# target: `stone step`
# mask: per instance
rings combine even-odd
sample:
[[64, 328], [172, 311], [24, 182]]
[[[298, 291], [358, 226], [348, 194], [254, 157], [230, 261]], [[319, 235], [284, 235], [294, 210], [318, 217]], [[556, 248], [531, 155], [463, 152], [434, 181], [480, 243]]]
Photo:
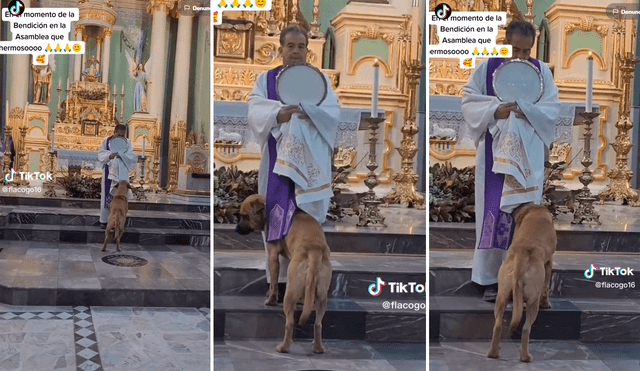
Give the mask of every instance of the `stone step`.
[[[38, 224], [10, 224], [0, 227], [0, 239], [4, 241], [28, 241], [61, 242], [82, 244], [91, 243], [104, 243], [105, 231], [97, 226], [54, 225]], [[131, 243], [143, 245], [185, 245], [210, 250], [210, 230], [183, 229], [137, 228], [130, 227], [126, 229], [122, 237], [121, 243]]]
[[[329, 298], [353, 299], [369, 299], [373, 298], [368, 289], [370, 285], [376, 282], [377, 276], [386, 283], [376, 298], [392, 300], [417, 300], [424, 301], [426, 297], [426, 292], [420, 289], [426, 285], [426, 259], [424, 255], [411, 256], [390, 254], [353, 254], [332, 252], [330, 259], [332, 265], [333, 273], [329, 293]], [[228, 251], [216, 250], [214, 256], [214, 296], [256, 296], [263, 297], [267, 290], [267, 284], [265, 271], [266, 255], [263, 247], [263, 251]], [[391, 281], [405, 284], [406, 292], [396, 292], [397, 285], [394, 285], [394, 292], [391, 292]], [[422, 292], [409, 293], [409, 282], [414, 282], [416, 288]]]
[[[532, 328], [531, 339], [576, 340], [601, 343], [612, 342], [640, 342], [640, 299], [577, 299], [551, 298], [552, 309], [540, 309], [535, 323]], [[473, 297], [460, 297], [430, 296], [429, 301], [429, 317], [430, 331], [429, 336], [431, 341], [467, 341], [491, 339], [494, 321], [493, 304], [483, 301], [481, 296]], [[508, 330], [511, 317], [511, 304], [508, 304], [503, 321], [502, 339], [520, 339], [522, 325], [526, 317], [526, 311], [523, 311], [522, 321], [518, 329], [511, 336]]]
[[[71, 225], [76, 226], [99, 226], [99, 209], [56, 208], [48, 207], [18, 206], [14, 207], [5, 206], [0, 209], [0, 218], [5, 218], [4, 223], [0, 222], [0, 225], [15, 224]], [[139, 228], [186, 229], [199, 230], [210, 230], [210, 215], [203, 213], [142, 210], [128, 210], [126, 227]]]
[[[640, 227], [637, 223], [637, 218], [633, 209], [628, 206], [621, 206], [609, 201], [604, 205], [595, 207], [600, 216], [601, 225], [580, 224], [572, 225], [573, 216], [561, 214], [554, 221], [557, 237], [557, 251], [587, 252], [640, 252]], [[475, 232], [475, 223], [438, 223], [430, 222], [429, 227], [429, 249], [432, 251], [436, 249], [474, 249], [476, 237]]]
[[[380, 298], [374, 299], [329, 299], [325, 316], [323, 320], [323, 339], [339, 339], [362, 340], [373, 342], [426, 342], [426, 301], [415, 301], [410, 303], [423, 309], [383, 309], [384, 300]], [[262, 297], [214, 296], [214, 340], [267, 339], [283, 339], [285, 320], [281, 303], [273, 307], [264, 306]], [[315, 310], [305, 325], [296, 325], [294, 332], [294, 339], [313, 338], [313, 324], [315, 320]], [[299, 318], [302, 306], [297, 305], [295, 319]]]
[[[341, 230], [339, 223], [335, 225], [323, 225], [327, 242], [332, 252], [366, 253], [377, 254], [426, 254], [426, 237], [424, 233], [409, 234], [399, 231], [395, 232], [392, 228], [364, 228], [357, 230]], [[214, 230], [215, 250], [234, 250], [238, 251], [257, 250], [264, 251], [264, 243], [260, 232], [254, 232], [243, 236], [235, 232], [235, 225], [227, 224], [215, 224]]]
[[[586, 253], [556, 252], [553, 258], [554, 265], [549, 296], [559, 298], [640, 299], [640, 271], [639, 254], [629, 253]], [[474, 284], [470, 284], [473, 250], [432, 250], [429, 255], [430, 289], [430, 296], [472, 296], [480, 294], [479, 288]], [[603, 272], [614, 274], [604, 275], [600, 268], [609, 268], [615, 269], [617, 267], [626, 269], [631, 268], [633, 275], [617, 275], [607, 269]], [[596, 268], [592, 278], [585, 277], [585, 272], [593, 264]]]
[[[13, 305], [78, 306], [115, 306], [210, 307], [210, 267], [209, 254], [192, 247], [183, 245], [165, 245], [143, 246], [136, 244], [122, 244], [123, 252], [117, 253], [114, 246], [110, 246], [108, 252], [101, 252], [102, 244], [84, 244], [43, 243], [28, 241], [13, 241], [0, 249], [0, 302]], [[120, 265], [107, 264], [118, 255], [124, 255]], [[138, 266], [131, 263], [138, 259], [145, 264]]]
[[[142, 201], [133, 200], [129, 201], [129, 210], [167, 211], [176, 212], [205, 213], [210, 214], [210, 196], [187, 196], [147, 193], [148, 201]], [[59, 208], [82, 209], [100, 209], [99, 199], [82, 199], [66, 197], [62, 196], [54, 198], [47, 198], [38, 193], [28, 197], [14, 197], [0, 196], [0, 205], [14, 206], [50, 207]], [[57, 191], [59, 196], [63, 192]]]

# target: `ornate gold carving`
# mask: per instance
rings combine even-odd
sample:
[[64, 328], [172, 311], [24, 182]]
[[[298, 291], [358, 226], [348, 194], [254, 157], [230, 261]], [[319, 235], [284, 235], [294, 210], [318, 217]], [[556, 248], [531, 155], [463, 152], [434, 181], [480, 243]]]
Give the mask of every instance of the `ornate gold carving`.
[[440, 83], [435, 83], [435, 87], [429, 86], [429, 94], [434, 95], [442, 95], [461, 96], [462, 94], [463, 86], [457, 87], [454, 83], [446, 85]]
[[227, 89], [220, 89], [218, 90], [214, 90], [214, 100], [231, 101], [246, 101], [247, 97], [250, 92], [248, 90], [246, 93], [240, 90], [234, 90], [234, 91]]
[[110, 37], [112, 36], [113, 30], [110, 28], [104, 28], [103, 30], [103, 34], [105, 38]]
[[254, 52], [256, 52], [255, 59], [258, 64], [264, 65], [268, 65], [272, 63], [276, 59], [277, 55], [277, 49], [278, 49], [276, 45], [272, 43], [266, 43]]
[[392, 44], [397, 34], [391, 33], [379, 33], [380, 25], [376, 24], [372, 24], [367, 27], [366, 31], [352, 31], [350, 35], [352, 44], [356, 42], [362, 38], [366, 38], [374, 40], [377, 39], [381, 39], [387, 43], [388, 45]]
[[149, 0], [149, 2], [147, 5], [147, 9], [146, 9], [148, 14], [152, 14], [156, 11], [163, 11], [168, 13], [171, 9], [172, 10], [176, 3], [174, 0]]
[[188, 172], [201, 174], [199, 173], [206, 173], [208, 172], [205, 165], [206, 165], [207, 160], [205, 156], [199, 153], [195, 153], [190, 159], [188, 159], [187, 165], [189, 165], [189, 169]]
[[85, 26], [83, 25], [76, 24], [75, 27], [75, 35], [77, 39], [78, 35], [84, 33], [84, 30]]
[[221, 31], [220, 42], [220, 53], [222, 54], [236, 56], [241, 56], [244, 54], [243, 45], [243, 38], [238, 32], [226, 31]]
[[110, 9], [85, 8], [81, 8], [79, 12], [78, 22], [82, 23], [86, 23], [86, 21], [98, 21], [103, 22], [110, 25], [114, 25], [116, 21], [116, 16], [114, 11]]
[[316, 55], [312, 50], [308, 50], [306, 58], [307, 63], [312, 64], [316, 61], [317, 56]]
[[[564, 24], [564, 34], [562, 38], [563, 49], [562, 60], [562, 68], [566, 69], [570, 67], [570, 62], [579, 54], [587, 54], [589, 50], [584, 48], [576, 50], [569, 55], [568, 54], [568, 45], [569, 35], [576, 30], [580, 30], [586, 32], [594, 31], [599, 34], [602, 40], [602, 55], [609, 55], [608, 49], [609, 27], [608, 25], [596, 25], [594, 22], [594, 17], [590, 16], [582, 16], [579, 23], [572, 23], [568, 22]], [[599, 55], [593, 51], [593, 53], [600, 63], [600, 70], [604, 70], [608, 69], [606, 61]]]
[[570, 33], [577, 29], [587, 32], [595, 30], [600, 36], [604, 38], [608, 33], [609, 29], [609, 25], [594, 25], [594, 17], [590, 16], [584, 16], [580, 18], [580, 23], [565, 23], [564, 28], [566, 33]]
[[14, 107], [10, 112], [9, 114], [9, 118], [12, 119], [18, 119], [22, 120], [24, 117], [24, 110], [18, 107]]
[[256, 76], [254, 72], [252, 70], [244, 69], [242, 72], [240, 80], [242, 83], [242, 85], [246, 85], [251, 86], [255, 83]]

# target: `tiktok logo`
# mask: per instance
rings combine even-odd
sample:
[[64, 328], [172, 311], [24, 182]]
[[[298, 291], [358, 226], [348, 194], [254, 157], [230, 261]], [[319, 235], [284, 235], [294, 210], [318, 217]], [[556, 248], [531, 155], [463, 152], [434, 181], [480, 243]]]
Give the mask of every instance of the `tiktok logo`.
[[19, 16], [24, 12], [25, 8], [25, 6], [23, 2], [19, 0], [14, 0], [9, 2], [9, 10], [12, 16]]
[[12, 168], [11, 167], [10, 173], [6, 174], [4, 180], [8, 183], [12, 182], [14, 179], [14, 175], [18, 173]]
[[383, 286], [387, 283], [383, 282], [380, 277], [377, 277], [376, 279], [376, 283], [371, 284], [368, 289], [370, 294], [373, 296], [378, 296], [381, 292], [381, 286]]
[[587, 279], [588, 279], [592, 278], [594, 274], [594, 270], [598, 270], [597, 269], [593, 264], [591, 264], [590, 268], [586, 270], [585, 270], [584, 274]]
[[448, 4], [442, 3], [441, 3], [436, 6], [435, 11], [436, 17], [441, 20], [445, 20], [448, 19], [451, 14], [451, 8]]

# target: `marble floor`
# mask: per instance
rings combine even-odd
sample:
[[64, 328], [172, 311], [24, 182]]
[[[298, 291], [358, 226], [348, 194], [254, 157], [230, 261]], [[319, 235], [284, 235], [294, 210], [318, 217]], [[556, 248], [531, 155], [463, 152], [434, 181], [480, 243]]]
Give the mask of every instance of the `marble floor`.
[[456, 371], [463, 370], [486, 371], [621, 371], [640, 371], [640, 361], [637, 356], [640, 352], [640, 344], [618, 343], [585, 343], [577, 341], [553, 341], [531, 340], [530, 345], [530, 352], [534, 361], [530, 363], [524, 363], [519, 360], [519, 340], [510, 340], [502, 339], [499, 359], [489, 359], [485, 355], [489, 348], [490, 341], [432, 343], [429, 347], [429, 371]]
[[325, 353], [319, 355], [311, 353], [311, 340], [298, 340], [293, 343], [289, 354], [276, 353], [275, 348], [280, 342], [275, 340], [249, 340], [245, 341], [236, 341], [214, 342], [214, 371], [252, 371], [261, 370], [298, 371], [302, 370], [345, 371], [426, 371], [426, 348], [424, 343], [369, 343], [362, 341], [336, 340], [324, 340]]
[[0, 370], [25, 371], [108, 371], [183, 371], [210, 371], [210, 310], [206, 308], [155, 308], [133, 307], [77, 307], [11, 306], [0, 303]]

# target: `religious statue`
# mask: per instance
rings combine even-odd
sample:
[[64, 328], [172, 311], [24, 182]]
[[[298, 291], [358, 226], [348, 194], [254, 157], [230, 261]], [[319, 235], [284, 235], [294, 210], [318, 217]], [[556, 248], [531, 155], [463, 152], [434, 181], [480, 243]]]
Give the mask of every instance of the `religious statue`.
[[84, 75], [85, 81], [94, 82], [98, 81], [99, 76], [101, 75], [100, 71], [96, 68], [96, 65], [100, 63], [96, 58], [95, 56], [87, 60], [86, 63], [90, 63], [89, 68], [84, 70], [82, 74]]
[[134, 98], [134, 112], [147, 112], [147, 85], [152, 83], [149, 79], [149, 75], [146, 71], [151, 63], [148, 60], [145, 67], [142, 63], [136, 63], [126, 50], [125, 52], [129, 65], [129, 72], [130, 78], [136, 82], [133, 98]]
[[32, 64], [33, 78], [34, 103], [39, 104], [46, 104], [49, 102], [51, 89], [51, 78], [52, 72], [48, 65], [44, 66], [33, 66]]

